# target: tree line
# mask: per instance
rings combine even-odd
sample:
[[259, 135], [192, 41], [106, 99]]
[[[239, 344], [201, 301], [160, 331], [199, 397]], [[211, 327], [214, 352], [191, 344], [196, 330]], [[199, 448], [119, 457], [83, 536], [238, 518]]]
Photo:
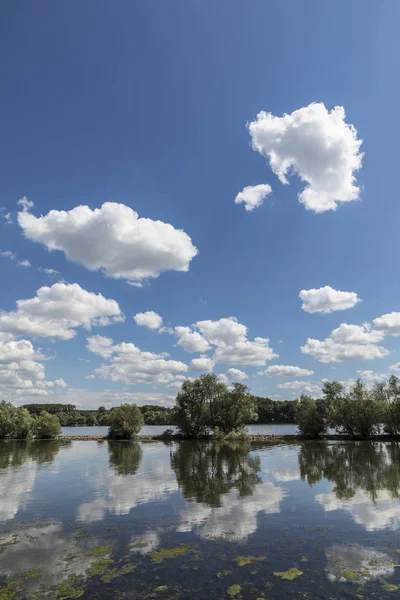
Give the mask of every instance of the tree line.
[[348, 391], [340, 382], [330, 382], [326, 381], [323, 385], [321, 398], [314, 399], [306, 395], [302, 395], [296, 407], [295, 414], [295, 420], [301, 434], [311, 437], [317, 438], [332, 430], [339, 434], [353, 438], [366, 439], [383, 433], [392, 436], [400, 435], [400, 379], [393, 374], [387, 382], [377, 382], [370, 388], [359, 379]]

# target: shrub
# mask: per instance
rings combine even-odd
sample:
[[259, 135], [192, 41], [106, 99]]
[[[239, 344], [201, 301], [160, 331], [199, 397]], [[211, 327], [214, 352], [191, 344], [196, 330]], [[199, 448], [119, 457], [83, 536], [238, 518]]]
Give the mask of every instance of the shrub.
[[40, 439], [50, 439], [55, 437], [61, 433], [61, 426], [58, 418], [55, 414], [51, 414], [45, 411], [42, 411], [35, 421], [35, 436]]
[[137, 435], [143, 426], [144, 422], [142, 414], [139, 408], [134, 404], [122, 404], [122, 405], [111, 410], [109, 414], [109, 428], [108, 437], [116, 439], [131, 439]]
[[381, 425], [385, 417], [386, 407], [386, 403], [382, 397], [373, 390], [369, 391], [363, 382], [359, 379], [348, 393], [339, 400], [335, 407], [333, 417], [333, 422], [339, 432], [354, 437], [368, 438], [372, 436], [380, 433]]

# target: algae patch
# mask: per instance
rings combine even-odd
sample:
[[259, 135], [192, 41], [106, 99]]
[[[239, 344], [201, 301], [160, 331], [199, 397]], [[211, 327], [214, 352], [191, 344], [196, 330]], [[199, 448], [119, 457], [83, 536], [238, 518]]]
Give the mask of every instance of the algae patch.
[[303, 573], [303, 572], [298, 569], [294, 567], [282, 572], [274, 572], [273, 575], [282, 579], [288, 580], [292, 580], [304, 574]]
[[175, 558], [176, 556], [180, 556], [192, 551], [193, 551], [193, 547], [191, 546], [183, 544], [177, 547], [169, 549], [163, 549], [156, 551], [152, 552], [152, 561], [156, 563], [160, 563], [164, 561], [162, 560]]
[[261, 555], [259, 556], [240, 556], [234, 559], [237, 565], [237, 566], [242, 567], [251, 564], [255, 562], [267, 560], [265, 555]]
[[241, 586], [237, 584], [234, 584], [228, 588], [226, 592], [229, 595], [227, 596], [234, 597], [241, 593]]
[[390, 592], [397, 591], [399, 589], [399, 585], [391, 584], [387, 583], [389, 584], [384, 585], [383, 588], [386, 591]]
[[230, 570], [224, 570], [219, 572], [218, 571], [217, 576], [220, 580], [221, 579], [226, 576], [231, 574], [233, 572]]

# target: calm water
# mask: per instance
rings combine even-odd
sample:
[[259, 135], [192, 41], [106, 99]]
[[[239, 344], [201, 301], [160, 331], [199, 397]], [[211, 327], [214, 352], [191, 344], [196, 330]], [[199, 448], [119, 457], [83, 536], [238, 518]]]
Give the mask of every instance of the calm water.
[[187, 441], [179, 444], [75, 441], [70, 443], [56, 442], [0, 443], [0, 600], [25, 598], [142, 599], [148, 598], [175, 599], [283, 598], [288, 599], [393, 598], [400, 583], [400, 486], [400, 446], [396, 443], [305, 443], [264, 447], [233, 446]]
[[[268, 425], [259, 425], [248, 425], [247, 430], [252, 434], [297, 434], [297, 426], [295, 425], [276, 424]], [[97, 436], [103, 436], [107, 435], [108, 427], [96, 426], [91, 427], [63, 427], [62, 431], [64, 435], [72, 435], [76, 436], [80, 435], [84, 436], [88, 435]], [[162, 433], [170, 426], [164, 425], [157, 426], [144, 426], [139, 434], [146, 435], [157, 435]], [[177, 428], [173, 427], [171, 428], [175, 430]]]

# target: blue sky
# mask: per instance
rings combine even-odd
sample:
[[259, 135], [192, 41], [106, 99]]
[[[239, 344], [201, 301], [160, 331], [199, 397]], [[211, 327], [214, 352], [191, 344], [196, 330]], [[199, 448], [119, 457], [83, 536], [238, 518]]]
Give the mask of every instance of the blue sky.
[[[170, 402], [184, 377], [196, 377], [201, 371], [192, 360], [206, 354], [208, 367], [228, 381], [239, 377], [257, 394], [291, 399], [304, 391], [317, 395], [323, 378], [349, 380], [368, 370], [367, 379], [395, 373], [399, 361], [400, 307], [397, 262], [399, 208], [395, 181], [399, 52], [397, 29], [400, 7], [396, 2], [323, 2], [167, 1], [58, 3], [43, 0], [39, 5], [24, 1], [2, 3], [0, 20], [1, 138], [0, 309], [0, 395], [17, 403], [35, 401], [72, 401], [87, 407], [129, 401]], [[234, 200], [245, 187], [267, 185], [273, 189], [253, 211]], [[284, 130], [283, 142], [266, 117], [260, 124], [257, 152], [251, 126], [263, 110]], [[135, 324], [134, 315], [149, 311], [162, 316], [161, 329]], [[257, 374], [274, 365], [313, 371], [312, 375], [281, 368], [273, 375]], [[301, 290], [312, 302], [311, 312], [302, 309]], [[314, 204], [300, 201], [306, 188], [311, 189]], [[334, 107], [344, 108], [345, 116], [334, 121]], [[271, 166], [271, 152], [278, 156], [281, 168]], [[284, 165], [288, 166], [287, 184], [282, 184]], [[130, 209], [146, 220], [138, 223]], [[16, 310], [16, 301], [31, 299]], [[31, 267], [17, 264], [28, 259]]]

